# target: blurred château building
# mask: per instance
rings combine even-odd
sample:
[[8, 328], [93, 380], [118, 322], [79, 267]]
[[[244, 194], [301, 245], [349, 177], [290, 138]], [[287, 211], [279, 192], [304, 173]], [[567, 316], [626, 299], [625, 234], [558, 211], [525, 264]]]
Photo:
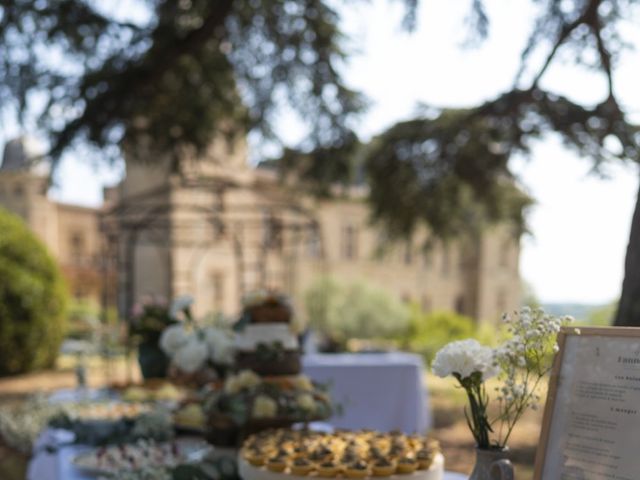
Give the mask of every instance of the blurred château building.
[[252, 289], [266, 287], [281, 289], [293, 296], [299, 306], [306, 290], [320, 275], [329, 275], [347, 282], [361, 280], [385, 289], [402, 300], [419, 303], [425, 311], [453, 310], [481, 320], [496, 320], [503, 311], [520, 306], [519, 241], [505, 224], [492, 227], [476, 238], [435, 244], [427, 253], [422, 248], [424, 237], [390, 246], [381, 232], [370, 225], [365, 191], [362, 186], [339, 192], [331, 199], [319, 199], [304, 193], [300, 185], [281, 182], [273, 170], [248, 165], [245, 139], [219, 135], [206, 152], [196, 155], [185, 150], [179, 163], [169, 155], [145, 164], [144, 158], [128, 158], [125, 178], [119, 185], [106, 189], [103, 207], [95, 209], [63, 204], [47, 198], [48, 170], [25, 137], [7, 143], [0, 169], [0, 206], [21, 216], [59, 261], [74, 296], [104, 305], [117, 304], [122, 314], [147, 293], [169, 298], [180, 294], [194, 295], [196, 315], [218, 312], [234, 316], [239, 310], [241, 296]]

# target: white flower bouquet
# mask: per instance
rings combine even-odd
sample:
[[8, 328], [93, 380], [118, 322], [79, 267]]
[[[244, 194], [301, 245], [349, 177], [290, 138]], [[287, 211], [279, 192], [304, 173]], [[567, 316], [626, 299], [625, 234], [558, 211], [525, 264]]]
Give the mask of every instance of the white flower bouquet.
[[170, 311], [174, 317], [183, 316], [185, 320], [167, 327], [162, 333], [159, 340], [159, 346], [170, 359], [172, 364], [178, 369], [186, 374], [192, 374], [205, 367], [210, 366], [217, 370], [225, 369], [233, 364], [235, 351], [234, 347], [233, 334], [231, 330], [210, 326], [204, 326], [198, 325], [191, 316], [190, 307], [192, 301], [189, 296], [176, 300]]
[[[467, 422], [479, 449], [505, 449], [515, 425], [527, 409], [537, 409], [540, 398], [538, 393], [541, 383], [551, 368], [553, 354], [557, 351], [556, 336], [562, 326], [572, 321], [571, 317], [553, 317], [542, 310], [525, 307], [512, 315], [504, 314], [503, 320], [510, 338], [496, 349], [480, 345], [476, 340], [468, 340], [452, 342], [441, 349], [436, 355], [432, 365], [433, 373], [442, 378], [453, 376], [465, 391], [469, 402], [469, 409], [464, 408]], [[488, 409], [492, 399], [487, 392], [486, 381], [494, 376], [499, 379], [494, 389], [497, 414], [490, 419]]]

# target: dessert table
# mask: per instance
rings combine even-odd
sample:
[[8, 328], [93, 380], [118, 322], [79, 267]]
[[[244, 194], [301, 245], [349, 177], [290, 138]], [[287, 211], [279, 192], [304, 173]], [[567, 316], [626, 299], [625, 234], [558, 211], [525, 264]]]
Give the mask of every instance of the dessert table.
[[[72, 464], [72, 460], [74, 456], [88, 449], [88, 447], [75, 445], [70, 445], [61, 447], [54, 452], [50, 453], [43, 449], [38, 452], [30, 462], [29, 468], [27, 476], [27, 480], [95, 480], [96, 476], [89, 476], [77, 470]], [[444, 480], [468, 480], [467, 476], [462, 474], [451, 472], [445, 472]], [[46, 439], [42, 436], [51, 435], [50, 431], [42, 433], [41, 440], [46, 440], [50, 442], [51, 438]]]
[[333, 402], [341, 407], [342, 412], [327, 420], [333, 427], [351, 429], [371, 429], [384, 431], [399, 430], [405, 433], [423, 433], [429, 430], [431, 423], [431, 416], [428, 393], [423, 379], [424, 367], [422, 358], [417, 355], [399, 352], [386, 353], [328, 354], [312, 354], [303, 356], [303, 372], [313, 380], [328, 385]]

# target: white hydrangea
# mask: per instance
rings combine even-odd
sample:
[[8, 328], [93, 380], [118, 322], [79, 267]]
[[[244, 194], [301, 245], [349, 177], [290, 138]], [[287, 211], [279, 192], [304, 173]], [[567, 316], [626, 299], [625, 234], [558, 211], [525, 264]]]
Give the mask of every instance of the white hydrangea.
[[450, 375], [457, 374], [463, 379], [470, 377], [475, 372], [481, 372], [483, 381], [499, 374], [499, 369], [494, 360], [494, 353], [491, 348], [483, 346], [477, 341], [473, 339], [451, 342], [438, 351], [433, 362], [432, 367], [433, 372], [438, 376], [444, 378]]
[[190, 374], [195, 372], [205, 365], [209, 355], [207, 344], [195, 338], [193, 338], [178, 350], [172, 358], [172, 360], [176, 367], [185, 373]]
[[168, 327], [162, 332], [159, 343], [162, 350], [170, 357], [176, 354], [178, 350], [187, 344], [191, 338], [190, 332], [186, 331], [183, 325], [177, 324]]
[[277, 414], [278, 407], [276, 401], [269, 397], [265, 395], [258, 395], [254, 400], [252, 411], [252, 417], [265, 419], [270, 418], [274, 418]]
[[215, 363], [221, 365], [229, 365], [233, 364], [235, 352], [232, 332], [213, 327], [206, 327], [203, 331], [205, 341], [208, 347], [210, 359]]

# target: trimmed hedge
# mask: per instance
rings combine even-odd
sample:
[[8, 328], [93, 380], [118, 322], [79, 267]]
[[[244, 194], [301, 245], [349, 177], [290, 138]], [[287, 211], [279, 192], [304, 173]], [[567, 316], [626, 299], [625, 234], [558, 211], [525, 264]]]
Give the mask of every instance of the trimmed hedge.
[[67, 298], [66, 287], [57, 265], [44, 246], [28, 228], [21, 219], [0, 208], [0, 375], [10, 375], [50, 367], [54, 364], [65, 332], [65, 321]]

